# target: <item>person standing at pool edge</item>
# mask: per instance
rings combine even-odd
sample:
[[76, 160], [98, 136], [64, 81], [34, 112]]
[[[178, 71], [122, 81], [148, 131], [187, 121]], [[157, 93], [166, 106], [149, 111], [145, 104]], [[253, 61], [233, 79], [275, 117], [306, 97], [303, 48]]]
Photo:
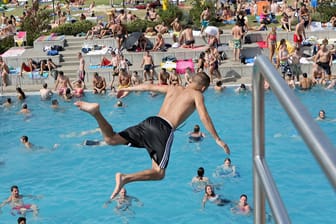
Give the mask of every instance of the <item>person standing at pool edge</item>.
[[201, 120], [205, 127], [213, 137], [218, 145], [224, 149], [227, 154], [230, 154], [230, 150], [227, 144], [220, 139], [205, 106], [203, 93], [208, 87], [210, 83], [210, 78], [205, 72], [199, 72], [193, 77], [192, 82], [187, 87], [162, 85], [144, 84], [119, 90], [118, 95], [123, 93], [123, 91], [151, 91], [160, 92], [166, 94], [160, 110], [157, 116], [150, 117], [139, 124], [129, 128], [117, 134], [101, 113], [99, 108], [99, 104], [79, 101], [74, 103], [80, 109], [92, 115], [96, 120], [101, 130], [106, 143], [112, 145], [131, 144], [132, 147], [146, 148], [152, 159], [152, 168], [150, 169], [130, 174], [116, 173], [116, 187], [111, 195], [111, 199], [115, 198], [125, 184], [136, 181], [160, 180], [164, 178], [166, 169], [168, 165], [170, 150], [173, 140], [174, 130], [181, 124], [196, 110], [197, 110]]

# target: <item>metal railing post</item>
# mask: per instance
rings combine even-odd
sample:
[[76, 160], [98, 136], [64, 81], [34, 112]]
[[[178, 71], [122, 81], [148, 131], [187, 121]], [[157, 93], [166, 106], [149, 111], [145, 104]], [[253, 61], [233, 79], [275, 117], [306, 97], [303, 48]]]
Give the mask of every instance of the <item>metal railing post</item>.
[[[253, 72], [252, 87], [253, 85], [252, 94], [252, 103], [253, 107], [252, 116], [252, 125], [253, 129], [252, 133], [253, 139], [253, 158], [258, 157], [264, 158], [265, 154], [264, 143], [264, 92], [262, 88], [263, 86], [263, 77], [256, 71]], [[264, 224], [266, 219], [265, 216], [265, 195], [263, 191], [262, 183], [255, 166], [253, 164], [253, 172], [254, 206], [254, 223]], [[257, 66], [252, 69], [257, 70]]]

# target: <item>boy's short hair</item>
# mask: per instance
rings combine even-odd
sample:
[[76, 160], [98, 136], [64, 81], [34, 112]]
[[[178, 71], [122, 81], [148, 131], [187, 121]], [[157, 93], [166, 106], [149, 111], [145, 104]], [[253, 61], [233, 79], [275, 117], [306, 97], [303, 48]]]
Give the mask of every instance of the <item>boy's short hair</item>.
[[207, 88], [210, 84], [210, 77], [204, 72], [198, 72], [193, 78], [193, 82], [195, 82]]

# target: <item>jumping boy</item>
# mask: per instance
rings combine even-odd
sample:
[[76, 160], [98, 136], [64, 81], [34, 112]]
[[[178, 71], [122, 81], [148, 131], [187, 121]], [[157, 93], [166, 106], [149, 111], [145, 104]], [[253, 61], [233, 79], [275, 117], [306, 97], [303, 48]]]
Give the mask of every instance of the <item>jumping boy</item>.
[[134, 147], [146, 148], [152, 160], [152, 168], [150, 169], [130, 174], [116, 173], [116, 186], [110, 198], [114, 199], [125, 184], [136, 181], [156, 180], [160, 180], [164, 178], [169, 159], [170, 151], [173, 140], [175, 129], [179, 127], [196, 109], [204, 126], [213, 137], [218, 145], [224, 149], [227, 154], [230, 154], [230, 150], [227, 144], [220, 139], [205, 106], [203, 93], [208, 87], [210, 83], [210, 78], [205, 72], [198, 72], [192, 79], [192, 81], [187, 87], [177, 86], [145, 84], [126, 88], [119, 91], [117, 95], [122, 95], [124, 91], [153, 91], [162, 93], [166, 95], [160, 110], [157, 116], [149, 117], [136, 126], [130, 127], [123, 131], [116, 133], [100, 112], [99, 104], [78, 101], [74, 104], [80, 109], [92, 115], [96, 120], [102, 132], [104, 139], [107, 144], [114, 145], [129, 144]]

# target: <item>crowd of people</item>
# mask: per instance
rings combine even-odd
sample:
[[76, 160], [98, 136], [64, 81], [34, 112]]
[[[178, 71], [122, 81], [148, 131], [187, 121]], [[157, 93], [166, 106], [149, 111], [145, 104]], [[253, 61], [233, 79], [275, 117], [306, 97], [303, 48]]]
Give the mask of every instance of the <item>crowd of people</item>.
[[[213, 19], [224, 23], [232, 19], [235, 24], [231, 31], [232, 37], [233, 61], [241, 62], [244, 39], [250, 30], [266, 30], [271, 23], [279, 22], [284, 31], [294, 31], [293, 40], [295, 52], [290, 52], [286, 48], [289, 42], [277, 39], [277, 27], [273, 25], [265, 41], [269, 49], [269, 57], [282, 74], [290, 86], [298, 86], [301, 79], [306, 83], [300, 67], [300, 60], [303, 56], [302, 51], [303, 42], [307, 39], [306, 32], [312, 21], [313, 7], [307, 2], [294, 1], [292, 5], [285, 1], [281, 4], [271, 0], [268, 5], [263, 5], [261, 11], [257, 6], [256, 2], [229, 1], [216, 4], [215, 13], [206, 6], [200, 15], [201, 28], [201, 36], [208, 36], [208, 48], [203, 52], [199, 56], [195, 70], [208, 72], [214, 85], [222, 77], [219, 67], [224, 59], [219, 50], [221, 29], [210, 24]], [[194, 48], [195, 38], [190, 26], [181, 24], [177, 17], [170, 25], [161, 21], [156, 9], [147, 3], [145, 19], [159, 22], [155, 27], [149, 27], [138, 40], [137, 51], [167, 51], [167, 43], [165, 34], [172, 30], [173, 45], [190, 48]], [[116, 55], [111, 54], [113, 60], [102, 60], [101, 65], [112, 65], [113, 69], [120, 68], [126, 70], [128, 76], [133, 76], [127, 67], [122, 65], [122, 57], [123, 43], [128, 37], [126, 26], [130, 22], [140, 19], [130, 10], [123, 9], [118, 11], [113, 8], [108, 13], [108, 21], [103, 23], [102, 19], [86, 34], [86, 38], [101, 37], [109, 34], [116, 39]], [[313, 56], [314, 68], [308, 76], [312, 81], [312, 85], [317, 84], [327, 85], [328, 88], [332, 88], [334, 84], [331, 80], [331, 72], [332, 60], [336, 58], [336, 50], [332, 43], [324, 42], [317, 46], [318, 49]], [[22, 64], [20, 73], [38, 68], [42, 71], [54, 69], [55, 65], [48, 62], [36, 62], [32, 60]], [[152, 63], [146, 62], [144, 66], [143, 81], [153, 80], [156, 75], [155, 67], [152, 59]], [[7, 86], [8, 72], [3, 61], [0, 61], [0, 68], [3, 86]], [[247, 14], [259, 16], [260, 27], [254, 28], [249, 25]], [[59, 2], [55, 5], [59, 21], [64, 13], [70, 14], [69, 5], [64, 6], [64, 12]], [[85, 83], [83, 79], [85, 75], [85, 62], [82, 55], [79, 59], [81, 64], [79, 70], [82, 74], [81, 80]], [[156, 35], [154, 45], [149, 45], [149, 40], [144, 34], [150, 32]], [[216, 35], [207, 34], [205, 29], [210, 27], [218, 30]], [[16, 18], [9, 19], [3, 12], [2, 25]], [[28, 8], [23, 12], [23, 16], [34, 12], [34, 7]], [[92, 12], [96, 6], [94, 1], [90, 4], [89, 11]], [[332, 17], [329, 22], [334, 25], [336, 17]], [[120, 69], [116, 70], [114, 77], [118, 76]], [[276, 21], [276, 16], [281, 16], [280, 21]], [[308, 86], [301, 89], [307, 89], [312, 88]]]

